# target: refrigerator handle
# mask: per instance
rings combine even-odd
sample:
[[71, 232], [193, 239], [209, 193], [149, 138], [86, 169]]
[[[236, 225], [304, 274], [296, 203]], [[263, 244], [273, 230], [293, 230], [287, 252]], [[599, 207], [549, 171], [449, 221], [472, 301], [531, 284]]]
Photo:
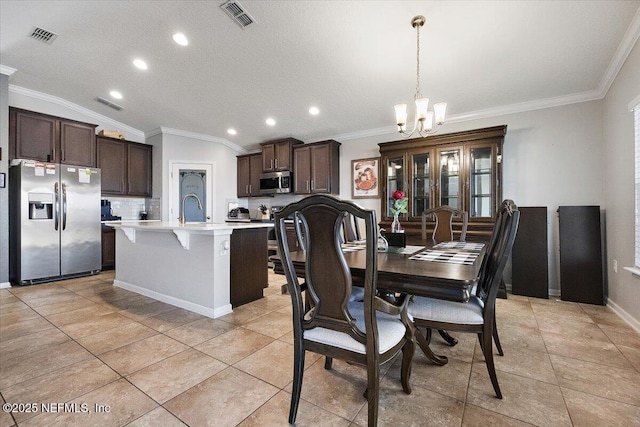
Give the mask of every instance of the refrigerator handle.
[[66, 230], [67, 214], [67, 199], [66, 184], [62, 182], [62, 230]]
[[60, 203], [59, 196], [59, 185], [57, 181], [54, 185], [54, 193], [55, 197], [54, 210], [54, 229], [57, 231], [59, 227], [59, 216], [60, 206], [59, 201]]

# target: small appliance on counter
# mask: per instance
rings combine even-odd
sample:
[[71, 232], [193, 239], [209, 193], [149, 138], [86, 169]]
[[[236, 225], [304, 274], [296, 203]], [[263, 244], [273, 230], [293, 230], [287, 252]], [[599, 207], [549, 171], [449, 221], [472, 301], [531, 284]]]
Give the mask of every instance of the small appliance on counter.
[[228, 216], [225, 222], [249, 222], [251, 221], [248, 209], [237, 205], [239, 204], [231, 201], [228, 205], [229, 210], [228, 211]]
[[101, 221], [112, 221], [121, 220], [121, 216], [116, 216], [112, 215], [111, 208], [111, 202], [108, 200], [101, 200]]

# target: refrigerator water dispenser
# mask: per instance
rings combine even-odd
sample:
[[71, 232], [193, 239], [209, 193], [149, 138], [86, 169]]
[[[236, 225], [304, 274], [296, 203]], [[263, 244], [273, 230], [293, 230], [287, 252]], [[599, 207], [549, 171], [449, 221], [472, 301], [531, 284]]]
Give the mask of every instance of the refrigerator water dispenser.
[[50, 193], [28, 193], [29, 213], [29, 220], [53, 219], [53, 201], [54, 195]]

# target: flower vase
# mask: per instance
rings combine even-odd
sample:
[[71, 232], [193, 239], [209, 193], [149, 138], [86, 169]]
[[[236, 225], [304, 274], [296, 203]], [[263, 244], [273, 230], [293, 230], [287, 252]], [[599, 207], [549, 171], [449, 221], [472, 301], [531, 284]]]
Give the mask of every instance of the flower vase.
[[398, 233], [403, 231], [402, 226], [401, 226], [399, 221], [398, 214], [395, 214], [394, 217], [393, 221], [391, 224], [391, 232], [394, 233]]

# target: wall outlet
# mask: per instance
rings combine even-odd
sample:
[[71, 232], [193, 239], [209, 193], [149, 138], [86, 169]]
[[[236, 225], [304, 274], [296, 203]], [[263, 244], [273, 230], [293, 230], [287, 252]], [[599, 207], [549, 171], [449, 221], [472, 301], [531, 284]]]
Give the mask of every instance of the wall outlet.
[[613, 269], [616, 274], [618, 272], [618, 268], [617, 261], [615, 258], [613, 261]]

